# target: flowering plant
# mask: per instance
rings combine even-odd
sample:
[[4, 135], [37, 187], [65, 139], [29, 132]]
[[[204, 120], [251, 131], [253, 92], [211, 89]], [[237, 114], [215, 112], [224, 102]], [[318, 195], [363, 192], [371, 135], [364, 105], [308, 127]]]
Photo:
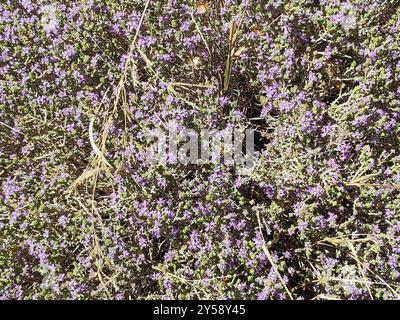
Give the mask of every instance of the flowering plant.
[[[2, 0], [0, 10], [0, 299], [398, 299], [400, 295], [400, 140], [400, 1], [356, 0], [241, 0], [196, 1], [104, 0]], [[145, 132], [168, 126], [178, 132], [187, 127], [196, 132], [237, 128], [254, 130], [255, 163], [245, 175], [227, 162], [181, 163], [168, 157], [161, 164], [145, 161], [151, 144]]]

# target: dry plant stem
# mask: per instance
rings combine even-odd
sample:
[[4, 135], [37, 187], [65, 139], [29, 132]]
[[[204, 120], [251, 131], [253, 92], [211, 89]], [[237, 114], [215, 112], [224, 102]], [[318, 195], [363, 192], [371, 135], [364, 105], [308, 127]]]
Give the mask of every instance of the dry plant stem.
[[[130, 46], [127, 59], [125, 62], [123, 72], [118, 83], [118, 86], [116, 90], [115, 96], [114, 105], [111, 117], [115, 114], [118, 108], [118, 105], [120, 101], [121, 94], [126, 93], [125, 89], [125, 85], [129, 68], [131, 61], [133, 64], [132, 56], [135, 49], [138, 36], [140, 32], [140, 29], [143, 23], [150, 1], [151, 0], [147, 0], [144, 8], [138, 25], [133, 39]], [[103, 145], [105, 139], [106, 141], [108, 134], [108, 130], [106, 130], [105, 135], [103, 141]], [[124, 111], [125, 117], [127, 117], [127, 111], [125, 108]]]
[[112, 167], [106, 159], [103, 152], [100, 151], [95, 142], [93, 134], [93, 129], [95, 118], [96, 117], [92, 117], [89, 126], [89, 135], [90, 143], [95, 153], [104, 164], [104, 165], [108, 167]]
[[226, 91], [228, 90], [230, 81], [232, 65], [232, 58], [234, 47], [234, 38], [236, 38], [237, 34], [236, 35], [236, 31], [237, 33], [236, 24], [233, 18], [230, 23], [229, 36], [229, 41], [228, 54], [225, 67], [224, 77], [223, 90]]
[[[380, 284], [382, 284], [388, 288], [393, 294], [397, 299], [400, 299], [400, 293], [399, 293], [381, 277], [377, 274], [370, 268], [367, 265], [366, 269], [377, 278], [380, 282]], [[345, 245], [348, 248], [349, 239], [342, 239], [339, 241], [328, 241], [332, 246], [339, 249], [344, 251], [343, 246], [341, 245]], [[345, 252], [355, 260], [356, 262], [361, 260], [363, 263], [367, 263], [366, 262], [363, 258], [355, 256], [354, 253], [350, 252], [350, 253], [346, 250]], [[324, 245], [326, 245], [331, 246], [327, 244], [322, 242], [319, 244]]]
[[[179, 281], [188, 285], [203, 292], [207, 298], [209, 295], [203, 288], [196, 284], [196, 281], [192, 281], [178, 276], [172, 273], [166, 271], [158, 267], [153, 267], [154, 270], [165, 273], [167, 275], [170, 277], [174, 278]], [[220, 291], [219, 293], [222, 295], [222, 294]]]
[[[92, 209], [91, 216], [95, 213], [101, 218], [94, 204], [95, 193], [97, 185], [98, 176], [100, 171], [101, 164], [103, 164], [107, 172], [112, 175], [108, 168], [113, 168], [104, 155], [106, 151], [105, 146], [111, 122], [114, 115], [116, 113], [121, 94], [125, 92], [125, 84], [127, 76], [127, 73], [132, 54], [134, 50], [141, 26], [143, 22], [150, 0], [148, 0], [142, 13], [140, 21], [130, 48], [127, 61], [125, 63], [123, 74], [120, 79], [116, 93], [113, 111], [106, 121], [104, 131], [103, 129], [101, 144], [101, 151], [97, 146], [94, 140], [93, 133], [93, 128], [95, 117], [92, 116], [89, 127], [89, 137], [91, 145], [99, 160], [96, 169], [93, 169], [92, 173], [94, 177], [92, 196]], [[98, 261], [96, 261], [97, 275], [102, 287], [106, 292], [109, 299], [111, 296], [106, 284], [103, 279], [102, 274], [102, 267]], [[101, 250], [95, 229], [94, 220], [92, 221], [93, 235], [93, 245], [96, 253], [104, 258], [104, 256]], [[124, 109], [125, 120], [126, 122], [127, 114], [126, 109]], [[100, 107], [104, 100], [107, 93], [106, 92], [99, 107]], [[84, 205], [80, 203], [88, 212], [90, 212]], [[111, 281], [109, 277], [109, 282]]]
[[348, 242], [348, 246], [352, 252], [357, 263], [357, 268], [358, 266], [359, 271], [363, 278], [363, 280], [365, 283], [366, 288], [370, 296], [371, 300], [374, 300], [373, 296], [371, 292], [369, 284], [367, 280], [369, 278], [367, 278], [362, 265], [359, 259], [358, 259], [356, 250], [354, 246], [351, 242]]
[[[372, 273], [375, 277], [391, 291], [397, 299], [400, 299], [400, 294], [390, 285], [382, 278], [373, 271], [368, 267], [366, 267], [368, 271]], [[350, 254], [351, 257], [356, 260], [356, 257], [354, 255]], [[366, 262], [361, 258], [363, 260], [364, 264]]]
[[208, 89], [209, 88], [213, 88], [213, 86], [212, 85], [202, 84], [195, 84], [180, 82], [170, 82], [168, 83], [170, 86], [174, 86], [191, 87], [204, 88]]
[[104, 289], [107, 295], [108, 299], [112, 298], [111, 294], [106, 285], [103, 278], [102, 271], [102, 266], [100, 263], [98, 257], [103, 258], [104, 254], [102, 253], [101, 248], [99, 244], [98, 238], [95, 227], [94, 220], [94, 216], [93, 214], [94, 210], [90, 211], [82, 202], [78, 200], [79, 205], [93, 218], [92, 223], [92, 232], [93, 236], [92, 243], [94, 251], [96, 255], [96, 259], [95, 263], [97, 272], [96, 273], [102, 288], [103, 289]]
[[211, 51], [207, 42], [205, 39], [205, 38], [195, 18], [193, 12], [191, 12], [191, 17], [199, 34], [200, 34], [200, 36], [206, 47], [209, 55], [211, 56]]
[[[102, 135], [102, 146], [101, 151], [93, 146], [92, 140], [91, 142], [92, 146], [96, 153], [100, 161], [104, 162], [104, 159], [108, 163], [104, 155], [106, 151], [105, 147], [108, 136], [109, 125], [110, 125], [114, 116], [117, 111], [121, 96], [126, 94], [125, 85], [129, 68], [131, 61], [133, 64], [132, 55], [134, 50], [135, 50], [137, 39], [147, 11], [150, 1], [151, 0], [147, 0], [140, 19], [138, 26], [137, 26], [134, 38], [130, 46], [127, 59], [124, 66], [123, 73], [119, 80], [114, 102], [114, 106], [111, 114], [106, 121], [106, 125]], [[123, 109], [124, 113], [125, 125], [128, 117], [126, 98], [124, 98], [124, 104]], [[95, 179], [95, 186], [97, 179], [97, 173]], [[137, 187], [139, 185], [136, 183]], [[92, 124], [93, 118], [91, 122]]]
[[258, 212], [256, 213], [258, 222], [259, 228], [260, 233], [263, 239], [264, 244], [262, 247], [262, 248], [274, 271], [277, 275], [280, 281], [288, 295], [291, 300], [295, 300], [294, 299], [291, 293], [283, 279], [273, 260], [269, 250], [266, 245], [266, 242], [263, 235], [262, 231], [262, 227], [260, 217]]
[[324, 294], [320, 294], [316, 296], [311, 299], [312, 300], [322, 300], [320, 299], [327, 300], [343, 300], [339, 298], [334, 296], [329, 296]]

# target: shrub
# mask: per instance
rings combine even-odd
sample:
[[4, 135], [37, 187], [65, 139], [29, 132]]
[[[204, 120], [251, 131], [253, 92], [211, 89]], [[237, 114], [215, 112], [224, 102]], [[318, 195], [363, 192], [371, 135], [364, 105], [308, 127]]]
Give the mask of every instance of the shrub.
[[[397, 1], [358, 0], [190, 1], [93, 0], [61, 1], [4, 0], [0, 5], [0, 187], [0, 298], [5, 299], [201, 299], [399, 299], [400, 212], [399, 207], [400, 166], [399, 133], [400, 9]], [[144, 158], [150, 142], [143, 138], [143, 131], [168, 124], [196, 129], [255, 128], [257, 160], [249, 175], [242, 175], [228, 164], [149, 164]]]

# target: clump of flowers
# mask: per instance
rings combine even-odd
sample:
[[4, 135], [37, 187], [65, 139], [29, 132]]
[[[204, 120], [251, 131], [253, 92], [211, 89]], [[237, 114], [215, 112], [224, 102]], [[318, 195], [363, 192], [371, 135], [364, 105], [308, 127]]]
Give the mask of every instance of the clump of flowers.
[[[400, 125], [400, 9], [396, 1], [360, 0], [335, 1], [329, 0], [158, 1], [104, 0], [53, 1], [3, 0], [0, 5], [0, 299], [396, 299], [400, 298]], [[235, 127], [255, 129], [256, 161], [246, 176], [225, 163], [181, 164], [171, 161], [150, 165], [145, 156], [149, 146], [143, 132], [168, 125], [196, 130]]]

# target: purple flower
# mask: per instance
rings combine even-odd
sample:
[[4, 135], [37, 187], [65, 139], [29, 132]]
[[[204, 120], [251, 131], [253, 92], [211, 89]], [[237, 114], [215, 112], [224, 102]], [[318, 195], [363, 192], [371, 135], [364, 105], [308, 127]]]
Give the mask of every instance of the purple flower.
[[22, 190], [22, 187], [17, 184], [15, 180], [16, 179], [11, 179], [10, 177], [2, 183], [2, 196], [5, 203], [8, 203], [10, 199], [20, 191]]

